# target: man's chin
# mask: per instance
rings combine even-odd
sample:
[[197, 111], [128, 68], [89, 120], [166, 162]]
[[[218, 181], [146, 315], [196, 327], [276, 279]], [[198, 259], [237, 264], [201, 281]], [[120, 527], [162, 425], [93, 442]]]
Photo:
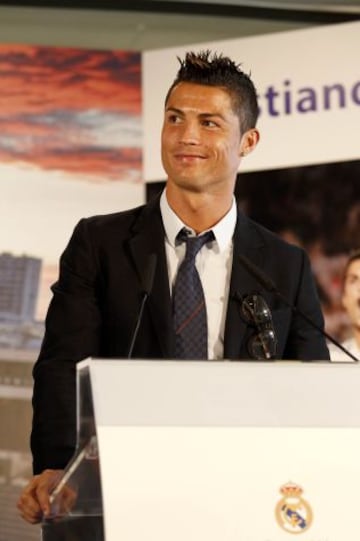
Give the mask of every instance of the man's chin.
[[193, 176], [190, 177], [185, 175], [180, 175], [171, 181], [179, 188], [188, 191], [196, 193], [201, 193], [205, 191], [207, 185], [203, 177], [199, 179]]

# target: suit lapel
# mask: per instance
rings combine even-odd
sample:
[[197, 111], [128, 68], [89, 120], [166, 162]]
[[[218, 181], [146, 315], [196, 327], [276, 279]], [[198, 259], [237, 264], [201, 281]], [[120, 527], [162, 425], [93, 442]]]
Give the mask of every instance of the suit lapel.
[[130, 253], [137, 271], [140, 283], [149, 262], [149, 257], [152, 253], [156, 255], [156, 266], [153, 286], [148, 299], [147, 305], [151, 318], [164, 358], [170, 358], [172, 350], [172, 326], [171, 303], [168, 273], [166, 259], [164, 239], [164, 231], [159, 204], [159, 197], [145, 206], [133, 229], [129, 244]]
[[233, 260], [227, 314], [225, 327], [224, 346], [224, 358], [237, 359], [246, 357], [246, 344], [243, 344], [247, 326], [241, 316], [241, 300], [244, 296], [258, 290], [258, 285], [255, 280], [242, 265], [239, 260], [239, 254], [242, 254], [249, 258], [252, 262], [261, 267], [263, 263], [263, 242], [252, 226], [251, 222], [241, 213], [239, 212], [233, 240]]

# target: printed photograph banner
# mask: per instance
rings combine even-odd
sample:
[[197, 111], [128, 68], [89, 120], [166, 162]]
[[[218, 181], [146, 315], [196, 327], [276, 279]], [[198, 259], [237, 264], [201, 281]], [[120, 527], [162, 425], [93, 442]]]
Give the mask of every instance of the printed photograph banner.
[[51, 296], [50, 285], [57, 280], [58, 261], [77, 222], [83, 217], [120, 211], [141, 204], [144, 198], [142, 174], [141, 83], [141, 54], [137, 52], [96, 50], [4, 44], [0, 46], [0, 295], [0, 486], [1, 499], [0, 519], [2, 539], [38, 539], [41, 532], [20, 519], [15, 504], [21, 488], [31, 475], [31, 457], [29, 451], [29, 438], [31, 423], [32, 367], [38, 353], [44, 330], [44, 318]]
[[[81, 49], [16, 45], [2, 45], [0, 49], [0, 153], [1, 203], [0, 254], [5, 252], [14, 257], [22, 255], [42, 260], [42, 272], [39, 297], [37, 301], [35, 318], [43, 320], [50, 297], [49, 286], [56, 278], [58, 260], [76, 224], [82, 217], [118, 211], [139, 204], [143, 201], [142, 172], [141, 91], [141, 53], [122, 51], [98, 51]], [[0, 300], [0, 318], [5, 310]], [[8, 266], [17, 264], [8, 258]]]

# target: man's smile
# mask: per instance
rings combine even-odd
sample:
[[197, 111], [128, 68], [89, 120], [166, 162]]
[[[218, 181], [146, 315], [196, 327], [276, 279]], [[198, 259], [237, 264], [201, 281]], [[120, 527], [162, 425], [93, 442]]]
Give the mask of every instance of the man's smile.
[[207, 157], [199, 153], [181, 152], [178, 153], [175, 153], [174, 157], [177, 159], [182, 160], [190, 160], [188, 161], [197, 160], [203, 160]]

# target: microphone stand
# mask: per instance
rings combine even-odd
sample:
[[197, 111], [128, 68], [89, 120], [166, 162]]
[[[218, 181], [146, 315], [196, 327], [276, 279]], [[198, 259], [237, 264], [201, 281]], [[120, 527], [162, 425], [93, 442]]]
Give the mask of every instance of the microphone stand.
[[131, 360], [132, 356], [134, 347], [138, 334], [140, 326], [142, 319], [144, 308], [147, 300], [152, 289], [157, 261], [157, 256], [153, 252], [149, 257], [149, 258], [142, 281], [142, 285], [143, 293], [139, 313], [136, 322], [128, 352], [127, 358]]

